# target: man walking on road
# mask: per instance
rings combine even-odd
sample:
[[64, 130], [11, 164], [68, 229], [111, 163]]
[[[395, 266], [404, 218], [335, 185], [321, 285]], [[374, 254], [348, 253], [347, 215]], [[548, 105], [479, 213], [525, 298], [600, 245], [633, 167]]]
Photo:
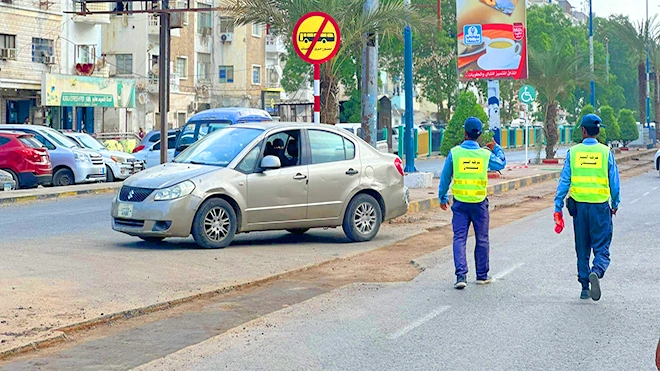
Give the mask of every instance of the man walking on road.
[[453, 244], [453, 249], [455, 272], [457, 279], [454, 288], [463, 290], [466, 286], [466, 276], [468, 272], [466, 253], [466, 248], [469, 226], [473, 224], [476, 238], [475, 257], [477, 284], [487, 284], [493, 281], [489, 274], [489, 203], [487, 198], [488, 170], [502, 170], [506, 165], [506, 160], [502, 148], [494, 141], [486, 145], [490, 150], [480, 147], [476, 141], [482, 133], [483, 126], [480, 120], [474, 117], [470, 117], [464, 122], [465, 140], [460, 146], [452, 148], [446, 159], [442, 173], [439, 188], [439, 195], [442, 210], [447, 210], [448, 200], [447, 193], [453, 178], [452, 192], [454, 201], [451, 207], [453, 214], [452, 224], [454, 233]]
[[[599, 134], [602, 120], [597, 115], [589, 114], [583, 117], [580, 124], [584, 141], [568, 150], [556, 193], [555, 202], [555, 218], [562, 219], [562, 209], [564, 205], [564, 200], [570, 189], [570, 196], [567, 202], [567, 208], [573, 219], [577, 260], [578, 280], [582, 284], [581, 299], [599, 300], [601, 296], [600, 280], [603, 276], [610, 262], [609, 248], [611, 243], [613, 231], [612, 216], [616, 214], [620, 200], [620, 182], [618, 169], [613, 154], [607, 146], [598, 143], [596, 136]], [[592, 268], [589, 266], [592, 249], [594, 255]], [[607, 201], [611, 200], [611, 206]]]

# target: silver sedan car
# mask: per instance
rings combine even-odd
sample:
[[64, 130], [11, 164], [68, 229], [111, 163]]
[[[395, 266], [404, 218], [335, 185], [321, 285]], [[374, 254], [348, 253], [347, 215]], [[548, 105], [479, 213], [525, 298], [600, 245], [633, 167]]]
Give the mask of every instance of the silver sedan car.
[[193, 236], [198, 245], [205, 248], [222, 248], [229, 245], [237, 233], [271, 230], [286, 230], [295, 234], [303, 234], [311, 228], [342, 227], [348, 238], [354, 241], [368, 241], [375, 237], [383, 221], [406, 214], [408, 206], [408, 191], [404, 184], [402, 162], [397, 156], [379, 152], [355, 135], [329, 125], [266, 122], [234, 125], [217, 131], [191, 146], [171, 162], [147, 169], [128, 178], [113, 202], [111, 211], [113, 229], [149, 241], [159, 241], [165, 238]]

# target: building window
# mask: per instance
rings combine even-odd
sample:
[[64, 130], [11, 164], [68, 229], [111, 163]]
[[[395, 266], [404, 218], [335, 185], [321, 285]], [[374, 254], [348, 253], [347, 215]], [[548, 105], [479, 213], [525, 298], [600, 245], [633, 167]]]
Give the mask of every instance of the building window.
[[[198, 14], [198, 27], [197, 29], [198, 33], [203, 33], [205, 28], [206, 29], [210, 29], [212, 26], [212, 12], [201, 12], [201, 10]], [[198, 3], [197, 6], [199, 8], [211, 8], [211, 4]]]
[[234, 67], [232, 66], [219, 66], [219, 82], [222, 83], [233, 83], [234, 81]]
[[235, 19], [233, 18], [224, 17], [220, 18], [219, 26], [221, 34], [222, 33], [233, 33], [234, 31], [235, 23]]
[[36, 38], [32, 38], [32, 61], [39, 63], [45, 63], [47, 58], [53, 56], [53, 40]]
[[252, 27], [252, 36], [259, 37], [261, 37], [262, 29], [260, 24], [253, 24]]
[[176, 73], [180, 75], [178, 76], [182, 79], [187, 79], [188, 75], [188, 61], [187, 57], [178, 57], [176, 63]]
[[185, 124], [187, 119], [187, 115], [186, 112], [177, 112], [177, 122], [178, 128], [181, 128], [186, 125]]
[[96, 57], [96, 45], [76, 45], [76, 63], [84, 64], [88, 64], [95, 63]]
[[261, 73], [262, 67], [259, 65], [253, 65], [252, 68], [252, 84], [255, 85], [261, 85]]
[[[127, 2], [115, 2], [115, 5], [113, 9], [114, 12], [131, 12], [133, 9], [133, 3], [129, 1]], [[120, 13], [118, 14], [114, 14], [117, 16], [121, 16], [122, 14]]]
[[16, 35], [0, 34], [0, 49], [15, 48], [16, 48]]
[[207, 53], [197, 53], [197, 76], [199, 81], [206, 81], [210, 80], [211, 55]]
[[118, 75], [129, 75], [133, 73], [133, 54], [116, 54], [116, 67]]

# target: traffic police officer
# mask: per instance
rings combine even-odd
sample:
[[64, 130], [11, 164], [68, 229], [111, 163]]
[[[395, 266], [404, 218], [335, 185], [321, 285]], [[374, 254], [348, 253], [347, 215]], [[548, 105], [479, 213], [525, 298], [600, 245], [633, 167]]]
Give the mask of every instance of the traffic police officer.
[[[584, 142], [572, 147], [568, 152], [556, 192], [555, 203], [555, 216], [561, 219], [564, 200], [570, 189], [570, 196], [567, 202], [567, 208], [573, 219], [577, 260], [578, 280], [582, 284], [581, 299], [599, 300], [601, 296], [600, 280], [603, 276], [610, 263], [609, 249], [613, 233], [612, 216], [616, 214], [620, 200], [620, 186], [619, 173], [613, 154], [607, 146], [598, 143], [596, 137], [600, 131], [602, 119], [593, 113], [583, 116], [580, 125]], [[589, 267], [591, 251], [593, 251], [593, 267]], [[607, 201], [611, 200], [611, 206]]]
[[439, 195], [442, 210], [446, 210], [448, 202], [447, 192], [453, 177], [452, 193], [454, 200], [452, 207], [453, 215], [452, 224], [454, 233], [453, 244], [453, 249], [455, 272], [457, 279], [454, 288], [461, 289], [466, 288], [466, 276], [468, 272], [466, 253], [466, 245], [470, 223], [473, 223], [476, 238], [475, 255], [476, 275], [478, 284], [489, 284], [493, 279], [488, 275], [489, 269], [489, 203], [487, 198], [488, 170], [502, 170], [506, 165], [506, 160], [502, 148], [494, 141], [486, 145], [491, 151], [480, 147], [476, 141], [482, 133], [483, 126], [481, 121], [474, 117], [470, 117], [464, 122], [465, 140], [460, 146], [452, 148], [446, 159], [442, 173], [439, 188]]

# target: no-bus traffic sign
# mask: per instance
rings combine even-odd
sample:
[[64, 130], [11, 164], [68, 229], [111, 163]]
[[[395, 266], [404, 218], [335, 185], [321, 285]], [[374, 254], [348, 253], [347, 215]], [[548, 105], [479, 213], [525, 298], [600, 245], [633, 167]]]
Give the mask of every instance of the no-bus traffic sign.
[[338, 51], [340, 46], [340, 30], [338, 24], [332, 17], [325, 13], [321, 12], [309, 12], [299, 19], [293, 30], [292, 39], [294, 49], [301, 59], [311, 64], [321, 64], [326, 62], [334, 57]]

